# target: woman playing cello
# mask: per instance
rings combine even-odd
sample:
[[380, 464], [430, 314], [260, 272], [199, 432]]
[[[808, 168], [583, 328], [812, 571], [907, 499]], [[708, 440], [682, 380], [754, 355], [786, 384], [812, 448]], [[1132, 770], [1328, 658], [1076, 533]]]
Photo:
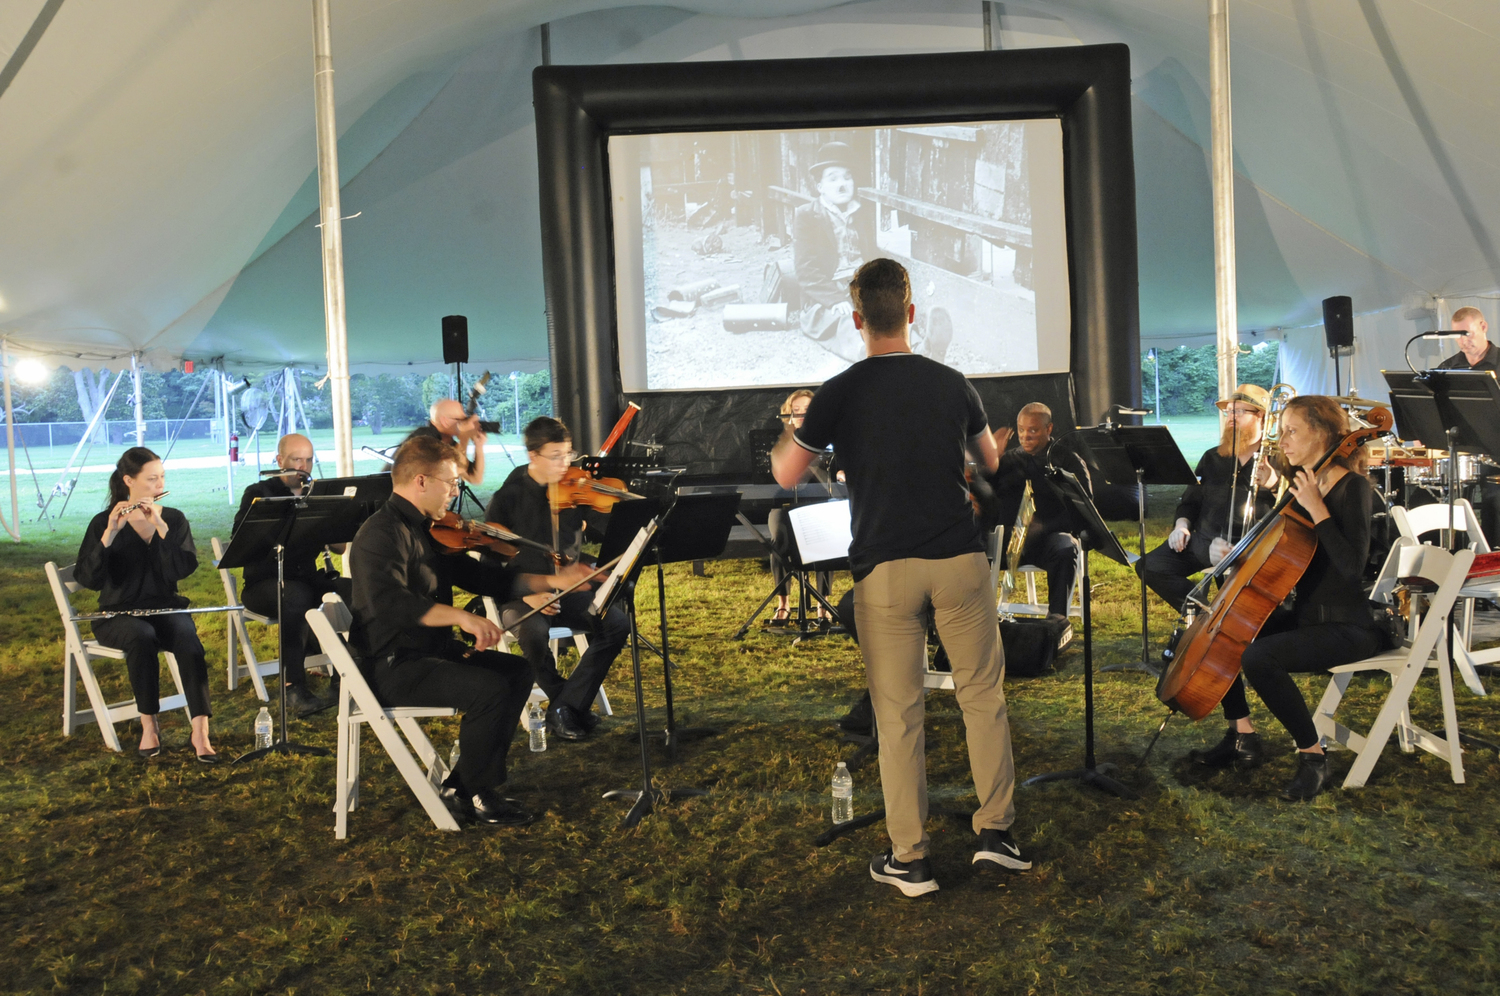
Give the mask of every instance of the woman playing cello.
[[1241, 656], [1242, 672], [1221, 701], [1229, 728], [1216, 746], [1190, 752], [1192, 761], [1210, 767], [1254, 768], [1264, 762], [1262, 744], [1250, 721], [1244, 686], [1247, 680], [1272, 714], [1286, 729], [1299, 749], [1297, 773], [1281, 794], [1292, 801], [1310, 800], [1322, 791], [1328, 780], [1327, 762], [1309, 708], [1291, 675], [1320, 672], [1379, 653], [1382, 642], [1361, 581], [1370, 550], [1373, 489], [1364, 474], [1364, 452], [1332, 459], [1315, 475], [1311, 470], [1350, 430], [1347, 414], [1334, 399], [1324, 396], [1301, 396], [1290, 401], [1281, 416], [1280, 444], [1294, 501], [1290, 509], [1312, 522], [1318, 545], [1296, 588], [1293, 611], [1275, 613]]

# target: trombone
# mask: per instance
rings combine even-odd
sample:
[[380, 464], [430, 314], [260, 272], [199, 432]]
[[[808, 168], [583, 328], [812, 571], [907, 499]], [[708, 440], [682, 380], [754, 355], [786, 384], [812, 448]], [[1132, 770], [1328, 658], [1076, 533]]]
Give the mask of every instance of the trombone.
[[1270, 460], [1273, 469], [1278, 473], [1279, 479], [1276, 485], [1276, 496], [1278, 500], [1288, 483], [1283, 472], [1284, 462], [1279, 445], [1279, 420], [1289, 401], [1296, 397], [1296, 389], [1289, 384], [1280, 381], [1270, 388], [1270, 408], [1265, 419], [1261, 442], [1252, 465], [1249, 485], [1241, 514], [1241, 536], [1245, 535], [1255, 519], [1255, 499], [1258, 488], [1257, 483], [1263, 462]]

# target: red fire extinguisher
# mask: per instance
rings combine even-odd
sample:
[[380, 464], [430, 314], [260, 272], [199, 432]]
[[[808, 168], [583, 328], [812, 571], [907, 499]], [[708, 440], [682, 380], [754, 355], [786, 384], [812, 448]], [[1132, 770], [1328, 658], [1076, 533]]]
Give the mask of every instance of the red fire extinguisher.
[[232, 431], [229, 437], [229, 458], [232, 463], [239, 463], [239, 439], [237, 431]]

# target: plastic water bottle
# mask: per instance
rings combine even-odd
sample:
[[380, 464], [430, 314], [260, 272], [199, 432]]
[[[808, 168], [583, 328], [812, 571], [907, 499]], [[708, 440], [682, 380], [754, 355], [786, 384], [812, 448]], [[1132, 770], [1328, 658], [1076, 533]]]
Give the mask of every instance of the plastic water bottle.
[[530, 751], [535, 752], [542, 752], [547, 749], [545, 715], [538, 702], [532, 702], [528, 709], [528, 726], [530, 733]]
[[255, 749], [264, 749], [272, 746], [273, 732], [273, 721], [268, 708], [263, 706], [259, 711], [256, 717], [254, 726], [255, 742]]
[[450, 772], [456, 771], [460, 756], [460, 745], [458, 740], [455, 740], [448, 759], [448, 768]]
[[833, 807], [832, 811], [833, 823], [840, 824], [849, 822], [854, 819], [853, 804], [853, 780], [845, 762], [840, 761], [837, 766], [832, 781]]

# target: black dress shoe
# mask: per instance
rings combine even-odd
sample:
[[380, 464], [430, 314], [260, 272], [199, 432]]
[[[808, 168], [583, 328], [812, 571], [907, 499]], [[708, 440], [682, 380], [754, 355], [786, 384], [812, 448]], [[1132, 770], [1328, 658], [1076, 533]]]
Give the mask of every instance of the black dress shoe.
[[137, 748], [137, 753], [139, 757], [148, 759], [162, 756], [164, 752], [164, 748], [160, 742], [158, 745], [152, 748]]
[[1196, 764], [1213, 768], [1234, 767], [1240, 769], [1250, 769], [1260, 766], [1265, 760], [1259, 733], [1240, 733], [1231, 725], [1220, 741], [1212, 747], [1205, 749], [1192, 749], [1188, 757]]
[[439, 790], [440, 798], [458, 823], [462, 826], [474, 822], [476, 818], [474, 806], [468, 795], [460, 792], [457, 788], [450, 786], [445, 786]]
[[502, 797], [496, 789], [483, 789], [473, 795], [471, 801], [474, 817], [480, 823], [497, 826], [522, 827], [531, 824], [536, 819], [535, 815], [524, 809], [513, 799]]
[[548, 710], [546, 721], [549, 734], [566, 741], [580, 741], [589, 737], [589, 729], [578, 712], [568, 705], [558, 705]]
[[311, 692], [302, 684], [289, 683], [286, 692], [288, 711], [293, 715], [299, 718], [305, 718], [327, 709], [333, 704], [332, 700], [326, 701], [318, 697]]
[[1328, 781], [1328, 767], [1326, 753], [1298, 752], [1299, 766], [1294, 778], [1281, 793], [1282, 798], [1292, 801], [1309, 801], [1322, 792]]
[[584, 726], [591, 735], [601, 722], [601, 717], [595, 713], [591, 709], [577, 714], [583, 726]]
[[846, 732], [866, 736], [870, 734], [873, 723], [873, 709], [869, 693], [867, 690], [863, 695], [850, 709], [846, 715], [837, 721], [837, 725]]

